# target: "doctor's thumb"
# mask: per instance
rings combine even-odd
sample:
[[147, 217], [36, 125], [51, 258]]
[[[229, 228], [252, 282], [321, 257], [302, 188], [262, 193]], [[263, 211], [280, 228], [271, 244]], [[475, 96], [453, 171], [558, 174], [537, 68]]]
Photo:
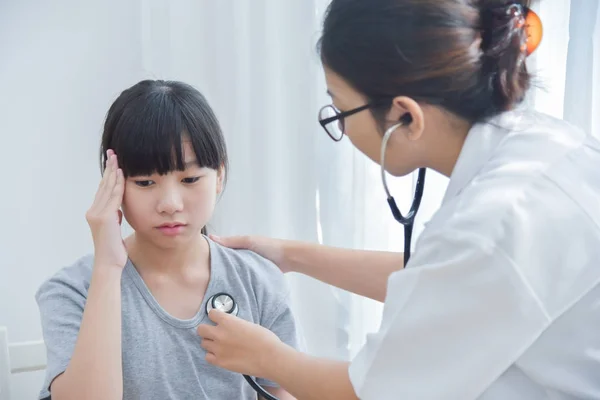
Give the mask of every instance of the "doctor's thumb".
[[208, 314], [209, 319], [213, 322], [217, 324], [219, 324], [228, 319], [231, 317], [230, 314], [228, 314], [219, 310], [215, 309], [211, 309]]

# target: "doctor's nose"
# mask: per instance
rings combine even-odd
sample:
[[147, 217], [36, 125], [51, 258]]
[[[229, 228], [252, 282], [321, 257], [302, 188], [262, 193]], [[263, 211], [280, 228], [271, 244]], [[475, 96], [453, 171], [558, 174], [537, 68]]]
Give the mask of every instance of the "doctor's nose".
[[163, 191], [157, 205], [157, 211], [160, 213], [173, 214], [177, 212], [181, 212], [183, 209], [183, 202], [182, 197], [178, 191], [174, 189], [171, 189]]

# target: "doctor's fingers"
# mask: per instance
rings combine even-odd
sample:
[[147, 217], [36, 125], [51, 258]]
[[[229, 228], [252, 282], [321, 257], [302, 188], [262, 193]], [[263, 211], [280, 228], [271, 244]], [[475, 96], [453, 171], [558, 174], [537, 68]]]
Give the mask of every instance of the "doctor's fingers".
[[206, 325], [199, 325], [197, 329], [197, 333], [201, 339], [207, 339], [213, 341], [217, 339], [218, 337], [218, 328], [214, 326]]
[[200, 346], [208, 353], [216, 353], [217, 351], [217, 347], [218, 347], [217, 343], [213, 340], [205, 338], [202, 338], [201, 341]]
[[214, 235], [209, 235], [211, 239], [224, 246], [234, 249], [246, 249], [253, 250], [253, 244], [252, 237], [246, 235], [242, 236], [235, 236], [221, 237]]
[[209, 319], [213, 322], [218, 325], [222, 325], [226, 326], [232, 321], [239, 318], [235, 316], [216, 309], [212, 309], [208, 314]]

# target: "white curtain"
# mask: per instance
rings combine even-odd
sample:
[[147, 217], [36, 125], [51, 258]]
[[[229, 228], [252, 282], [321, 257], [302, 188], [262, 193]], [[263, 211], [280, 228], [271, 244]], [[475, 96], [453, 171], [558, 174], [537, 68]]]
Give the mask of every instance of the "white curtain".
[[[213, 224], [213, 230], [220, 235], [250, 233], [313, 241], [335, 246], [402, 251], [403, 231], [393, 219], [387, 206], [377, 167], [354, 149], [347, 140], [334, 144], [317, 123], [318, 108], [329, 103], [315, 46], [327, 0], [308, 0], [289, 2], [274, 0], [167, 1], [153, 0], [143, 3], [144, 66], [150, 75], [185, 80], [199, 87], [216, 109], [226, 133], [231, 157], [230, 179]], [[545, 25], [545, 35], [541, 46], [528, 62], [542, 87], [532, 92], [528, 102], [535, 108], [566, 119], [599, 136], [600, 82], [598, 0], [550, 0], [537, 7]], [[350, 359], [361, 346], [367, 333], [378, 328], [382, 309], [381, 305], [301, 276], [290, 276], [294, 306], [302, 324], [310, 353], [340, 359]], [[414, 242], [439, 205], [448, 179], [428, 170], [426, 190], [415, 229]], [[393, 195], [403, 211], [408, 209], [413, 194], [414, 176], [397, 179], [388, 178]]]
[[553, 0], [539, 2], [535, 10], [539, 12], [545, 27], [543, 42], [532, 58], [533, 71], [538, 75], [536, 82], [538, 87], [532, 92], [531, 101], [536, 109], [566, 120], [600, 138], [600, 5], [598, 0]]

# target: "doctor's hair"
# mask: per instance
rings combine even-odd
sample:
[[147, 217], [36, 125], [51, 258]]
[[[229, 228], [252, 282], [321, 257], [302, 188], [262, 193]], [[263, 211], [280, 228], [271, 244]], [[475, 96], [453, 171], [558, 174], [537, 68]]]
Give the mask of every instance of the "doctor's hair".
[[185, 170], [182, 142], [189, 139], [199, 166], [217, 170], [222, 167], [226, 180], [228, 168], [228, 158], [225, 140], [217, 118], [204, 96], [195, 88], [183, 82], [158, 80], [142, 80], [121, 93], [109, 108], [104, 125], [100, 149], [101, 170], [104, 171], [107, 149], [115, 150], [121, 168], [125, 177], [153, 175], [155, 173], [162, 175], [175, 171]]
[[530, 85], [530, 77], [524, 61], [526, 55], [523, 49], [527, 34], [515, 10], [527, 11], [531, 1], [479, 0], [333, 0], [327, 10], [318, 46], [323, 64], [342, 78], [373, 103], [385, 104], [387, 108], [372, 108], [373, 115], [381, 124], [394, 96], [407, 96], [418, 102], [439, 106], [472, 123], [479, 122], [511, 109], [522, 101]]

